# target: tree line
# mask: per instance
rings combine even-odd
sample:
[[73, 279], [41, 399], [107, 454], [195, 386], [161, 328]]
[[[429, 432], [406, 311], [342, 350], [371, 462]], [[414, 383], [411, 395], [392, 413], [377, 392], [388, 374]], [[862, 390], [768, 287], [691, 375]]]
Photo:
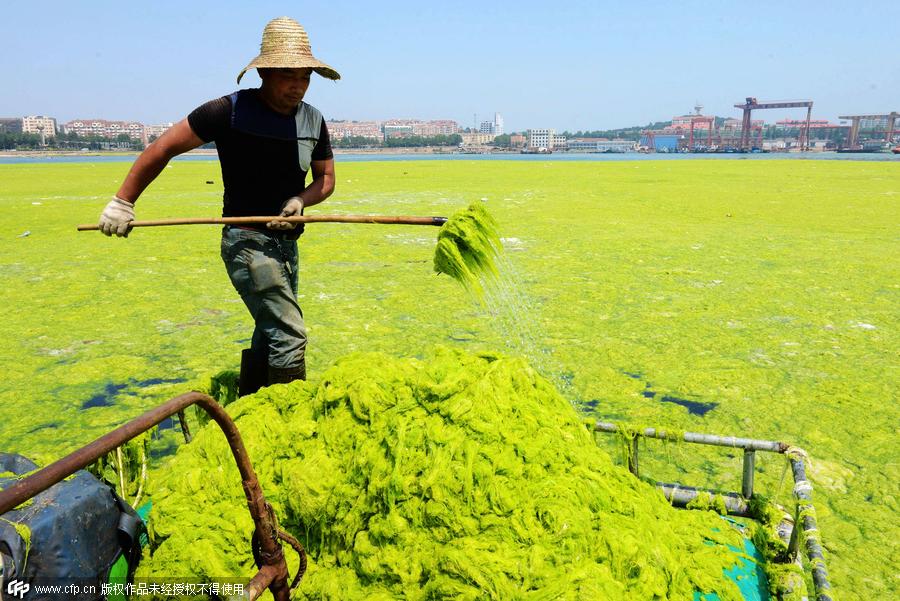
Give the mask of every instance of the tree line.
[[462, 142], [462, 137], [456, 133], [451, 135], [418, 136], [390, 137], [383, 141], [367, 137], [359, 136], [337, 137], [331, 138], [331, 146], [338, 148], [397, 148], [439, 146], [459, 146]]
[[5, 150], [78, 150], [86, 148], [90, 150], [143, 150], [144, 146], [140, 140], [134, 140], [126, 134], [120, 134], [115, 138], [111, 139], [95, 135], [85, 136], [80, 136], [74, 132], [64, 133], [59, 133], [52, 137], [45, 137], [44, 144], [41, 144], [41, 136], [37, 134], [0, 131], [0, 149]]

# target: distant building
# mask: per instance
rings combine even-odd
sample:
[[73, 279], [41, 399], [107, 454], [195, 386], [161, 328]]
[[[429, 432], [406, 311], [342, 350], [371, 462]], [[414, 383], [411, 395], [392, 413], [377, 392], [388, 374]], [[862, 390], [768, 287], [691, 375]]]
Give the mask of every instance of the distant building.
[[338, 138], [361, 137], [376, 140], [381, 140], [383, 136], [379, 123], [375, 121], [337, 121], [333, 120], [327, 122], [327, 127], [331, 138]]
[[382, 128], [384, 139], [400, 137], [409, 137], [414, 135], [413, 124], [389, 123], [384, 123]]
[[42, 116], [27, 116], [22, 118], [22, 133], [40, 134], [43, 138], [48, 138], [55, 137], [57, 133], [57, 123], [55, 118]]
[[457, 122], [450, 120], [433, 120], [424, 122], [414, 122], [413, 127], [415, 135], [427, 137], [442, 135], [452, 135], [458, 133], [459, 129]]
[[550, 149], [552, 146], [552, 142], [555, 135], [555, 130], [551, 129], [530, 129], [526, 131], [527, 141], [527, 148], [541, 148]]
[[79, 119], [68, 122], [62, 126], [65, 133], [73, 132], [80, 136], [95, 136], [110, 139], [114, 139], [124, 133], [134, 140], [144, 140], [144, 125], [138, 122], [111, 121], [100, 119]]
[[860, 122], [859, 127], [864, 130], [871, 129], [882, 130], [887, 129], [888, 124], [887, 121], [887, 116], [882, 118], [870, 119], [861, 119]]
[[448, 120], [438, 120], [424, 121], [408, 119], [394, 119], [383, 122], [382, 127], [385, 138], [411, 136], [431, 137], [441, 135], [452, 135], [459, 132], [459, 128], [456, 121]]
[[470, 146], [485, 145], [493, 142], [496, 136], [490, 133], [472, 132], [463, 132], [459, 134], [462, 140], [462, 144], [465, 146]]
[[502, 135], [504, 131], [504, 126], [503, 119], [500, 113], [495, 113], [493, 121], [482, 121], [479, 127], [479, 132], [485, 134]]
[[714, 121], [714, 117], [695, 114], [691, 115], [674, 116], [672, 119], [671, 129], [679, 130], [683, 129], [690, 130], [692, 119], [694, 122], [694, 130], [709, 130], [711, 124], [710, 120]]
[[565, 136], [557, 135], [554, 129], [529, 129], [526, 133], [527, 140], [526, 143], [527, 147], [533, 149], [561, 149], [567, 146]]
[[170, 128], [174, 125], [171, 121], [169, 123], [157, 125], [148, 125], [144, 127], [144, 143], [150, 143], [150, 138], [157, 139]]
[[569, 151], [594, 152], [630, 152], [635, 151], [637, 147], [637, 143], [633, 141], [621, 140], [610, 140], [594, 138], [578, 138], [567, 141], [567, 146]]
[[[742, 119], [734, 118], [728, 118], [724, 120], [722, 125], [722, 129], [741, 129], [743, 125]], [[751, 120], [751, 128], [762, 127], [766, 126], [764, 120]]]
[[522, 134], [510, 134], [510, 146], [513, 148], [521, 148], [525, 147], [527, 141], [527, 137]]
[[17, 117], [15, 118], [0, 118], [0, 133], [22, 133], [22, 127], [23, 119]]
[[680, 140], [684, 139], [684, 134], [653, 134], [651, 140], [651, 136], [644, 134], [640, 140], [640, 146], [653, 149], [658, 152], [677, 152]]
[[[775, 129], [798, 129], [806, 127], [806, 120], [796, 120], [786, 119], [775, 122]], [[826, 120], [810, 120], [809, 125], [810, 129], [816, 129], [840, 127], [839, 125], [833, 124]]]

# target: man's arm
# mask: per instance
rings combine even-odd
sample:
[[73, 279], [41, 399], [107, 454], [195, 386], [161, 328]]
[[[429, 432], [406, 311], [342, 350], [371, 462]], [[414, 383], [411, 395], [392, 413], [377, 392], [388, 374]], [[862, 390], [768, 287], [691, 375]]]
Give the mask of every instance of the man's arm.
[[183, 119], [169, 129], [156, 140], [147, 146], [132, 166], [116, 195], [120, 199], [134, 204], [143, 191], [160, 173], [173, 157], [198, 147], [204, 143], [193, 131], [188, 123], [187, 119]]
[[304, 207], [313, 206], [325, 200], [333, 193], [335, 185], [335, 180], [334, 159], [311, 161], [311, 170], [313, 179], [309, 186], [299, 195], [303, 201]]
[[106, 206], [100, 216], [99, 228], [102, 233], [108, 236], [114, 234], [119, 237], [127, 237], [131, 229], [130, 222], [135, 219], [134, 204], [140, 195], [146, 188], [160, 173], [172, 157], [202, 145], [203, 141], [192, 130], [186, 118], [172, 127], [145, 149], [134, 163], [116, 195]]
[[[334, 158], [325, 160], [315, 160], [311, 162], [311, 171], [313, 175], [313, 180], [300, 194], [287, 200], [279, 216], [286, 217], [300, 215], [304, 208], [315, 205], [323, 201], [333, 193], [335, 184]], [[271, 229], [294, 229], [297, 224], [279, 221], [271, 221], [266, 226]]]

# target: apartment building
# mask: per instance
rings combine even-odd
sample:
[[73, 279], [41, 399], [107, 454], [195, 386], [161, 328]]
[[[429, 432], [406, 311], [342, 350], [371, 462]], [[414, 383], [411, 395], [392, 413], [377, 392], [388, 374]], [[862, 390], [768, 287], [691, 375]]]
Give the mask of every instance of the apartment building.
[[127, 134], [131, 139], [138, 140], [145, 140], [144, 131], [144, 125], [138, 122], [112, 121], [100, 119], [81, 119], [68, 122], [62, 126], [65, 133], [73, 132], [80, 136], [96, 136], [110, 139], [114, 139], [123, 134]]
[[426, 137], [430, 137], [440, 135], [452, 135], [458, 133], [459, 129], [457, 122], [450, 120], [435, 120], [425, 121], [409, 119], [393, 119], [383, 122], [382, 127], [385, 137], [419, 136]]
[[163, 124], [144, 126], [144, 130], [143, 135], [145, 144], [149, 142], [151, 137], [154, 139], [158, 138], [175, 124], [171, 122]]
[[463, 132], [458, 135], [460, 135], [464, 146], [476, 146], [492, 143], [496, 136], [490, 133], [472, 132], [473, 133]]
[[46, 138], [55, 137], [57, 132], [57, 122], [55, 118], [43, 116], [26, 116], [22, 118], [22, 133], [40, 134]]
[[430, 121], [420, 121], [413, 124], [415, 135], [427, 137], [441, 135], [451, 135], [456, 134], [459, 130], [457, 122], [450, 120], [432, 120]]
[[385, 139], [397, 137], [409, 137], [415, 135], [414, 132], [413, 125], [410, 123], [385, 122], [382, 126], [383, 135]]
[[377, 140], [383, 139], [383, 134], [377, 121], [327, 121], [326, 124], [331, 138], [337, 138], [360, 137]]

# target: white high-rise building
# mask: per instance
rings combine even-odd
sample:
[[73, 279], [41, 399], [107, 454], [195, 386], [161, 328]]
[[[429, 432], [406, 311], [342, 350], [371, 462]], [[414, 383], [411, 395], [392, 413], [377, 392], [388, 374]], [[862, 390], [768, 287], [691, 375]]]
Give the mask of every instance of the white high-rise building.
[[504, 122], [502, 117], [500, 113], [495, 113], [494, 117], [493, 130], [494, 135], [502, 135], [504, 132]]
[[480, 134], [491, 134], [495, 136], [503, 134], [503, 121], [502, 117], [499, 113], [495, 113], [493, 121], [485, 121], [481, 122], [478, 129]]

